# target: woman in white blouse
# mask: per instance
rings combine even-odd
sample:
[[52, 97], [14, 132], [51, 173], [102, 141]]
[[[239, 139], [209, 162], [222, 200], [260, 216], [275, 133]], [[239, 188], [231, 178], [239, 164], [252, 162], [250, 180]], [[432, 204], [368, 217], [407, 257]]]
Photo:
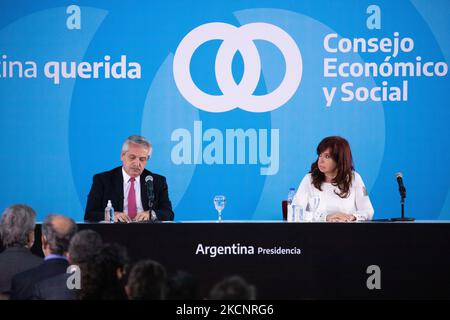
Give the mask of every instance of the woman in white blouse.
[[371, 220], [373, 216], [374, 211], [363, 181], [360, 175], [354, 170], [352, 156], [349, 144], [344, 138], [336, 136], [332, 136], [326, 138], [321, 141], [317, 148], [318, 159], [312, 164], [310, 173], [305, 176], [301, 182], [293, 201], [296, 204], [309, 211], [309, 200], [313, 196], [319, 196], [320, 200], [319, 205], [316, 211], [318, 220], [336, 222], [359, 221]]

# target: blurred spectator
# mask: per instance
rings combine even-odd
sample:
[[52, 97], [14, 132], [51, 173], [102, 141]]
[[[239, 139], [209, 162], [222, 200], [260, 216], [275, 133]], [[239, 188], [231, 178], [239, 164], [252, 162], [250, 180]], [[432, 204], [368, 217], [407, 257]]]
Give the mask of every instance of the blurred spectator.
[[127, 294], [130, 300], [165, 300], [167, 295], [167, 274], [165, 268], [157, 262], [152, 260], [143, 260], [134, 265], [129, 276], [126, 288]]
[[72, 219], [59, 215], [49, 215], [42, 225], [42, 234], [41, 238], [42, 244], [42, 248], [45, 258], [43, 263], [34, 268], [15, 275], [12, 280], [11, 291], [11, 299], [25, 300], [33, 298], [33, 288], [36, 283], [43, 280], [65, 272], [69, 264], [66, 256], [68, 249], [70, 240], [77, 231], [77, 227], [75, 223]]
[[[86, 264], [93, 259], [95, 255], [99, 252], [103, 244], [101, 237], [97, 232], [89, 229], [88, 229], [77, 232], [73, 237], [70, 242], [68, 253], [69, 264], [78, 266], [80, 272], [82, 273], [86, 271]], [[68, 283], [67, 283], [72, 274], [70, 273], [64, 273], [50, 278], [46, 279], [35, 284], [33, 292], [33, 299], [42, 300], [72, 300], [77, 298], [78, 290], [75, 288], [69, 288]]]
[[9, 207], [3, 212], [0, 224], [0, 237], [5, 249], [0, 255], [0, 299], [5, 299], [9, 298], [12, 277], [24, 271], [35, 267], [42, 263], [43, 259], [32, 254], [30, 250], [34, 243], [35, 237], [35, 221], [36, 213], [31, 207], [24, 205], [14, 205]]
[[240, 276], [232, 276], [224, 279], [212, 287], [209, 298], [212, 300], [256, 300], [256, 291], [254, 286], [247, 283], [245, 279]]
[[167, 300], [196, 300], [200, 299], [198, 292], [198, 285], [196, 280], [190, 273], [183, 271], [178, 271], [168, 279], [168, 293]]
[[126, 271], [129, 260], [125, 247], [115, 244], [105, 244], [100, 250], [91, 260], [86, 263], [86, 271], [82, 272], [81, 277], [81, 289], [79, 292], [79, 299], [86, 300], [126, 300], [127, 298], [124, 287]]

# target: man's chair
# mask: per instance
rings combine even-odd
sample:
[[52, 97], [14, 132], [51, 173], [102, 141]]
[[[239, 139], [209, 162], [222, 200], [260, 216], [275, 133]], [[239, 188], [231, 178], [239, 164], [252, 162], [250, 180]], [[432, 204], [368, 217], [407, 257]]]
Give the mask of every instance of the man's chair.
[[287, 221], [287, 209], [288, 201], [286, 200], [282, 200], [281, 204], [282, 208], [282, 212], [283, 220], [286, 221]]

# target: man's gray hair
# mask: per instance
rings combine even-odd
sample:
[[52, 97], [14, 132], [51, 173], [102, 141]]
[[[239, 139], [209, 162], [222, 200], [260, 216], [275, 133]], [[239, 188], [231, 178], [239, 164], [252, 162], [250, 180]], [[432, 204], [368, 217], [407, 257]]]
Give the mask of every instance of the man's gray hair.
[[28, 242], [28, 234], [35, 231], [35, 221], [36, 213], [32, 208], [26, 205], [18, 204], [6, 208], [2, 215], [2, 218], [0, 224], [0, 237], [5, 248], [12, 247], [24, 247]]
[[151, 156], [152, 152], [152, 145], [145, 137], [137, 135], [131, 135], [133, 136], [129, 136], [125, 141], [122, 146], [122, 154], [128, 151], [129, 147], [129, 144], [135, 144], [140, 145], [144, 147], [149, 150], [149, 157]]
[[[51, 254], [57, 254], [62, 255], [68, 251], [70, 241], [77, 231], [77, 226], [73, 220], [67, 217], [60, 215], [50, 214], [45, 220], [42, 225], [42, 234], [46, 239], [48, 243]], [[65, 230], [57, 230], [53, 224], [53, 220], [59, 218], [66, 219], [68, 223], [68, 227], [62, 228]]]

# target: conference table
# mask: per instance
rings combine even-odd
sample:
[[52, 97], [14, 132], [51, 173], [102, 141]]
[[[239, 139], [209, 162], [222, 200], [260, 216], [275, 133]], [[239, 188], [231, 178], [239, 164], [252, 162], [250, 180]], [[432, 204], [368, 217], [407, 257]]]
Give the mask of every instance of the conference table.
[[[312, 222], [308, 223], [291, 223], [280, 221], [226, 221], [220, 222], [194, 221], [176, 222], [114, 224], [78, 222], [79, 230], [92, 229], [98, 232], [105, 242], [115, 242], [125, 246], [132, 260], [153, 259], [164, 265], [170, 275], [179, 269], [188, 272], [197, 280], [201, 296], [206, 296], [213, 285], [227, 276], [239, 275], [255, 286], [258, 299], [450, 299], [450, 221], [377, 222], [337, 223]], [[32, 250], [37, 254], [43, 255], [40, 249], [40, 223], [36, 228], [36, 242]]]

